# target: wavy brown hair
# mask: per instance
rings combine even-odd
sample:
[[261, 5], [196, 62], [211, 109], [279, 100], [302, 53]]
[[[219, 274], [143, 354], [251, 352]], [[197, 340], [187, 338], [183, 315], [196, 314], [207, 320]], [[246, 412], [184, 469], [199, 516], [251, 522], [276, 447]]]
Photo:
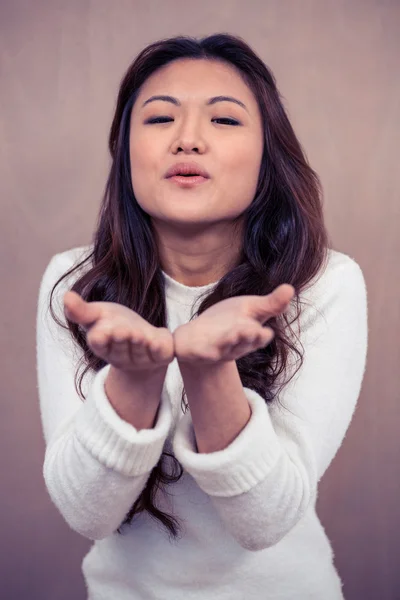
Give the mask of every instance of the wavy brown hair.
[[[116, 108], [109, 136], [109, 145], [112, 161], [90, 253], [60, 277], [53, 287], [50, 300], [51, 314], [58, 324], [68, 329], [83, 353], [75, 378], [76, 388], [83, 400], [82, 379], [89, 370], [97, 371], [107, 364], [88, 348], [84, 329], [67, 319], [67, 327], [56, 317], [52, 307], [53, 294], [58, 283], [73, 273], [80, 274], [71, 288], [87, 301], [106, 301], [119, 303], [130, 308], [156, 327], [166, 327], [166, 304], [163, 278], [155, 236], [150, 217], [138, 204], [132, 188], [129, 147], [130, 118], [133, 105], [143, 84], [156, 70], [170, 62], [184, 58], [222, 61], [235, 67], [258, 101], [263, 122], [264, 146], [256, 193], [250, 205], [240, 217], [244, 222], [242, 252], [238, 264], [222, 277], [215, 288], [202, 301], [194, 318], [216, 303], [233, 296], [270, 294], [281, 283], [293, 284], [296, 292], [293, 300], [298, 311], [290, 322], [287, 313], [269, 320], [268, 325], [274, 329], [274, 339], [266, 346], [239, 359], [237, 365], [242, 384], [258, 393], [269, 403], [276, 401], [283, 386], [290, 381], [303, 363], [303, 356], [289, 336], [290, 325], [300, 317], [300, 293], [327, 262], [329, 242], [323, 218], [321, 185], [317, 175], [310, 166], [286, 114], [273, 74], [249, 46], [238, 36], [219, 33], [199, 39], [186, 36], [179, 36], [154, 42], [143, 49], [129, 67], [120, 85]], [[136, 500], [118, 529], [132, 521], [135, 514], [145, 511], [162, 523], [173, 537], [177, 537], [180, 528], [177, 519], [160, 511], [155, 504], [156, 491], [163, 486], [178, 481], [183, 473], [182, 467], [173, 454], [163, 452], [158, 463], [153, 469], [141, 494]], [[298, 369], [288, 379], [278, 382], [287, 372], [289, 352], [297, 354]], [[164, 470], [166, 455], [173, 459], [174, 474]], [[183, 412], [188, 408], [183, 387], [181, 403]]]

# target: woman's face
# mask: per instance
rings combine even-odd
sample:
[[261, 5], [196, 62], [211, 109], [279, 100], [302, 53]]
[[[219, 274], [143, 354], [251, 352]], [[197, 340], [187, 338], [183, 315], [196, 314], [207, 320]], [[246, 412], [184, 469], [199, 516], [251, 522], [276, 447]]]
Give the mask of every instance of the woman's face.
[[[260, 168], [263, 149], [263, 132], [260, 112], [255, 98], [234, 67], [225, 63], [206, 60], [180, 59], [163, 67], [146, 80], [132, 109], [130, 139], [130, 152], [132, 183], [135, 196], [142, 209], [151, 216], [154, 223], [164, 227], [168, 225], [186, 232], [192, 229], [201, 230], [217, 223], [231, 221], [243, 212], [254, 198]], [[209, 173], [209, 179], [197, 186], [182, 187], [165, 177], [166, 171], [177, 162], [195, 161]], [[229, 96], [241, 102], [244, 107], [235, 102], [226, 100], [210, 103], [211, 99], [218, 96]], [[175, 101], [157, 99], [144, 104], [151, 96], [171, 96]], [[151, 123], [151, 119], [162, 119], [158, 122]]]

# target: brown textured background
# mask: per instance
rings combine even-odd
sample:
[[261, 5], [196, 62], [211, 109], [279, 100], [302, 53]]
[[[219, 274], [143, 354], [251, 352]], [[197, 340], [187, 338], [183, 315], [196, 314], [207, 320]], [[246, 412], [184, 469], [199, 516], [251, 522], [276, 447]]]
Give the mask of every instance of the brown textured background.
[[298, 0], [220, 1], [204, 0], [203, 4], [185, 1], [81, 0], [58, 1], [0, 0], [0, 133], [1, 263], [1, 384], [0, 467], [1, 479], [0, 596], [6, 600], [85, 600], [85, 590], [79, 564], [91, 543], [69, 529], [47, 495], [42, 476], [44, 450], [36, 387], [35, 358], [35, 318], [39, 281], [52, 254], [90, 241], [108, 170], [107, 138], [119, 82], [127, 66], [143, 45], [159, 38], [177, 34], [203, 35], [221, 31], [241, 35], [259, 53], [275, 74], [290, 117], [312, 165], [321, 177], [325, 192], [324, 206], [328, 228], [336, 247], [354, 258], [364, 271], [369, 295], [369, 341], [368, 364], [357, 411], [341, 449], [321, 483], [318, 502], [319, 514], [333, 545], [337, 567], [344, 582], [345, 600], [394, 600], [400, 598], [399, 547], [400, 520], [399, 425], [400, 355], [398, 337], [400, 332], [399, 205], [400, 88], [399, 75], [400, 39], [400, 5], [398, 1], [347, 0]]

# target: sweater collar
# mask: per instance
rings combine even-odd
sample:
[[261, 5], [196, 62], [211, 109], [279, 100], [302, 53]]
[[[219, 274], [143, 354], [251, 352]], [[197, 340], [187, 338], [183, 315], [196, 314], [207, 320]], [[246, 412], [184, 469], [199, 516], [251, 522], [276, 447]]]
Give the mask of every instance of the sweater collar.
[[165, 294], [166, 298], [187, 306], [192, 306], [194, 302], [204, 295], [204, 297], [217, 285], [218, 281], [201, 286], [187, 286], [177, 281], [162, 270], [165, 283]]

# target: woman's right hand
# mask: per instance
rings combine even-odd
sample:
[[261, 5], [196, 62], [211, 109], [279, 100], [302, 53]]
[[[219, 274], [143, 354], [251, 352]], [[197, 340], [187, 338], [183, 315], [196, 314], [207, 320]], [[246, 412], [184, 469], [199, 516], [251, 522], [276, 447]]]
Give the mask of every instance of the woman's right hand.
[[64, 296], [64, 311], [67, 318], [83, 327], [87, 332], [87, 342], [92, 351], [99, 357], [115, 367], [125, 372], [148, 371], [153, 371], [169, 364], [174, 359], [174, 343], [173, 336], [167, 328], [158, 328], [152, 325], [132, 310], [120, 304], [111, 302], [86, 302], [80, 295], [73, 291], [67, 291]]

